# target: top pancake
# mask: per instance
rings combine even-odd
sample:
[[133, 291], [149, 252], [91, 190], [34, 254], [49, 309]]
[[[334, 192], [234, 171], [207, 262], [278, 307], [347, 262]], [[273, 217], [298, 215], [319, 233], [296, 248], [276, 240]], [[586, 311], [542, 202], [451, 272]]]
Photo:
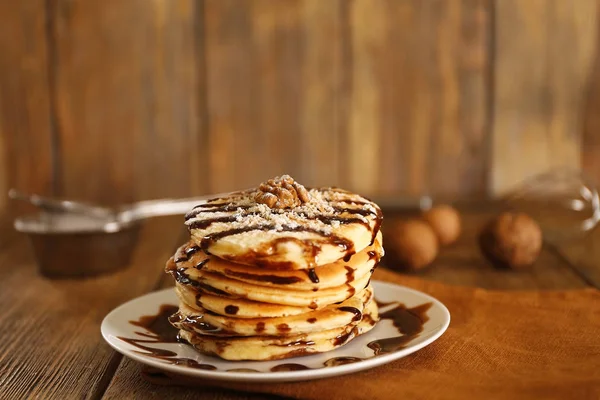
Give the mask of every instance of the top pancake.
[[196, 207], [186, 215], [186, 222], [193, 240], [207, 253], [236, 263], [273, 269], [306, 269], [335, 262], [339, 259], [361, 251], [374, 242], [381, 224], [382, 212], [376, 204], [358, 195], [338, 189], [330, 188], [308, 189], [308, 201], [283, 208], [272, 208], [257, 201], [258, 189], [234, 193], [228, 197], [214, 199]]

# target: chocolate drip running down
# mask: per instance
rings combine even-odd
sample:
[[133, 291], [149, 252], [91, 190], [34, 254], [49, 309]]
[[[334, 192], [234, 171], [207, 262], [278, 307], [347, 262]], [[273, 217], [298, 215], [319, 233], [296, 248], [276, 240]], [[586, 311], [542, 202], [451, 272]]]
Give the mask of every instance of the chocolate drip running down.
[[[197, 280], [191, 279], [187, 273], [185, 267], [180, 267], [176, 269], [169, 271], [178, 283], [193, 287], [197, 291], [205, 293], [218, 295], [224, 297], [236, 297], [226, 292], [217, 288], [211, 286], [203, 282]], [[197, 296], [198, 298], [201, 296]]]
[[188, 285], [197, 287], [200, 284], [197, 281], [190, 279], [186, 272], [186, 268], [184, 267], [180, 267], [178, 268], [170, 271], [172, 276], [174, 277], [177, 282], [184, 285]]
[[351, 267], [349, 266], [345, 266], [346, 272], [347, 270], [346, 277], [346, 283], [350, 283], [350, 282], [354, 281], [354, 274], [355, 270]]
[[201, 249], [196, 244], [185, 249], [185, 254], [188, 259], [195, 253]]
[[[349, 284], [347, 284], [347, 291], [349, 295], [349, 297], [353, 296], [356, 292], [356, 288], [352, 286]], [[367, 285], [368, 287], [368, 284]]]
[[318, 283], [320, 282], [318, 277], [316, 273], [314, 268], [309, 268], [311, 269], [306, 270], [306, 272], [310, 280], [314, 283]]
[[354, 307], [344, 306], [346, 307], [340, 307], [338, 308], [340, 311], [353, 313], [354, 314], [354, 318], [353, 316], [352, 321], [356, 321], [361, 320], [362, 316], [362, 312], [358, 309]]
[[377, 213], [375, 220], [375, 223], [373, 229], [371, 230], [372, 234], [372, 236], [370, 244], [371, 245], [373, 244], [379, 231], [380, 230], [383, 219], [383, 215], [381, 209], [377, 208], [376, 207]]
[[308, 340], [297, 340], [297, 341], [279, 345], [278, 346], [283, 347], [287, 347], [304, 346], [308, 346], [313, 345], [316, 343], [314, 341]]
[[182, 326], [194, 331], [199, 331], [205, 334], [211, 335], [226, 336], [234, 336], [234, 333], [220, 328], [209, 323], [205, 321], [203, 315], [191, 316], [184, 316], [179, 313], [175, 313], [170, 317], [168, 319], [171, 324], [179, 324]]
[[356, 328], [353, 328], [353, 329], [336, 337], [333, 342], [334, 345], [337, 346], [344, 344], [347, 342], [356, 335]]
[[175, 263], [179, 263], [183, 262], [188, 261], [191, 256], [200, 250], [200, 247], [196, 245], [193, 245], [189, 247], [186, 247], [184, 251], [184, 255], [175, 259]]

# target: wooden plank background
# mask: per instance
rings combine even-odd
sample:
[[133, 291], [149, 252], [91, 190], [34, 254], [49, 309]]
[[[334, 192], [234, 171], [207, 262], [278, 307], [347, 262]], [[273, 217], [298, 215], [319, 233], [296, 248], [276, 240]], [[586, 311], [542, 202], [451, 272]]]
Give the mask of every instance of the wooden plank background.
[[[80, 198], [110, 204], [141, 199], [190, 195], [248, 187], [276, 174], [289, 173], [308, 185], [337, 185], [372, 195], [418, 194], [429, 193], [459, 197], [494, 195], [504, 192], [527, 176], [558, 166], [580, 167], [600, 182], [600, 89], [598, 0], [327, 0], [155, 0], [27, 0], [19, 2], [0, 2], [0, 154], [4, 167], [0, 176], [0, 194], [12, 187], [40, 193]], [[7, 201], [0, 195], [0, 207]]]

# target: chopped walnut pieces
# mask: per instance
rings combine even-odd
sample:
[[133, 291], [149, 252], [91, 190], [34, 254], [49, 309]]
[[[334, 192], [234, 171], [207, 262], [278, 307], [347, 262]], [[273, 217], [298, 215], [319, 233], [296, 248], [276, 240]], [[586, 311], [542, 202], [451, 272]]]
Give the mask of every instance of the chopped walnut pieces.
[[288, 174], [268, 180], [267, 182], [261, 184], [255, 197], [255, 201], [266, 205], [270, 208], [294, 208], [310, 201], [310, 197], [308, 192], [305, 187], [295, 181]]

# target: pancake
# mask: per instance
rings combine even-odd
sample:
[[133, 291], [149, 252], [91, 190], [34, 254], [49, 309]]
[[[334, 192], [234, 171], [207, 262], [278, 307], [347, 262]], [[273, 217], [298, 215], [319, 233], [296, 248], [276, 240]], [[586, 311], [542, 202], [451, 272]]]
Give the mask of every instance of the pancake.
[[311, 270], [270, 270], [259, 267], [255, 267], [238, 264], [203, 253], [194, 242], [189, 242], [179, 248], [169, 262], [167, 271], [182, 269], [189, 278], [194, 280], [203, 272], [219, 274], [225, 277], [260, 286], [274, 286], [297, 290], [310, 290], [337, 287], [364, 275], [377, 265], [383, 254], [382, 239], [380, 231], [374, 243], [348, 259], [340, 259], [333, 263], [317, 267]]
[[198, 310], [207, 310], [222, 315], [228, 315], [227, 310], [233, 308], [237, 310], [236, 317], [241, 318], [267, 318], [296, 315], [314, 311], [314, 310], [308, 307], [300, 307], [276, 304], [264, 303], [238, 298], [234, 299], [220, 296], [201, 293], [188, 286], [176, 284], [175, 290], [180, 300], [185, 303], [188, 307]]
[[[376, 204], [358, 195], [338, 189], [322, 188], [307, 190], [307, 202], [295, 203], [293, 207], [272, 208], [255, 200], [263, 193], [258, 189], [234, 193], [228, 197], [214, 199], [196, 207], [186, 215], [186, 222], [193, 241], [206, 253], [240, 264], [258, 266], [271, 269], [307, 269], [332, 263], [346, 256], [359, 252], [374, 242], [382, 220], [382, 212]], [[275, 181], [280, 183], [292, 179], [284, 176]]]
[[371, 301], [372, 295], [372, 288], [368, 287], [354, 296], [339, 304], [333, 304], [316, 311], [310, 311], [306, 313], [289, 317], [259, 318], [244, 319], [233, 316], [225, 316], [203, 310], [194, 309], [181, 302], [179, 312], [172, 317], [172, 324], [178, 328], [201, 334], [213, 336], [252, 336], [256, 335], [267, 336], [291, 336], [310, 333], [342, 327], [361, 319], [365, 305]]
[[258, 336], [227, 338], [220, 338], [204, 335], [200, 335], [181, 329], [179, 333], [180, 338], [186, 341], [203, 354], [214, 355], [227, 360], [275, 360], [330, 351], [345, 345], [359, 335], [367, 332], [373, 328], [378, 318], [376, 302], [371, 301], [363, 314], [363, 319], [343, 327], [306, 334], [287, 337]]
[[[193, 291], [195, 296], [200, 295], [198, 301], [202, 304], [208, 303], [212, 297], [204, 298], [202, 294], [215, 295], [232, 299], [241, 298], [263, 303], [305, 307], [317, 309], [333, 303], [344, 301], [367, 286], [371, 277], [370, 273], [353, 281], [339, 287], [332, 288], [315, 291], [296, 291], [274, 287], [259, 286], [227, 278], [217, 274], [203, 273], [193, 280], [177, 270], [177, 287], [183, 287]], [[236, 305], [233, 301], [229, 303]]]

